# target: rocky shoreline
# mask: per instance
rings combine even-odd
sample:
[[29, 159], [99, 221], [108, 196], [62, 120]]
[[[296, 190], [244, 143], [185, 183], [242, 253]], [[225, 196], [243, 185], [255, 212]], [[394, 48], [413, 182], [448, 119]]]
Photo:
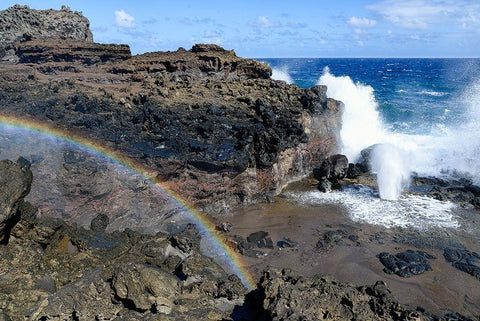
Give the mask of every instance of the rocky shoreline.
[[419, 308], [413, 309], [398, 303], [384, 282], [378, 282], [371, 286], [357, 286], [338, 282], [334, 278], [322, 275], [304, 277], [288, 269], [266, 269], [254, 290], [249, 292], [235, 275], [228, 275], [213, 260], [200, 253], [200, 238], [195, 227], [190, 224], [176, 234], [158, 233], [154, 235], [141, 234], [132, 230], [105, 233], [108, 217], [101, 214], [93, 219], [89, 229], [67, 225], [59, 219], [36, 218], [36, 208], [24, 200], [31, 186], [32, 176], [29, 163], [22, 157], [15, 162], [0, 160], [0, 176], [4, 181], [0, 188], [0, 232], [3, 236], [0, 254], [0, 320], [160, 320], [182, 320], [194, 318], [204, 320], [314, 320], [321, 318], [326, 320], [353, 319], [386, 320], [468, 320], [468, 318], [451, 313], [442, 318]]
[[[1, 155], [23, 155], [16, 162], [0, 160], [0, 320], [345, 320], [472, 320], [479, 317], [466, 308], [457, 313], [452, 310], [431, 313], [420, 307], [399, 303], [386, 283], [370, 271], [368, 282], [347, 283], [317, 272], [334, 266], [328, 255], [354, 248], [371, 251], [388, 238], [389, 247], [373, 258], [389, 272], [404, 276], [420, 275], [433, 267], [429, 250], [444, 251], [445, 265], [472, 278], [479, 278], [478, 253], [456, 243], [437, 245], [439, 236], [432, 235], [433, 243], [427, 246], [428, 236], [391, 231], [372, 233], [340, 223], [331, 226], [323, 216], [299, 224], [299, 215], [289, 215], [283, 223], [289, 233], [304, 224], [321, 222], [314, 232], [279, 235], [272, 225], [262, 231], [250, 221], [245, 233], [240, 233], [236, 222], [231, 226], [224, 216], [262, 202], [279, 202], [275, 198], [287, 184], [313, 174], [324, 191], [342, 186], [345, 178], [365, 183], [373, 178], [361, 164], [352, 165], [343, 155], [336, 155], [343, 103], [327, 98], [325, 85], [306, 89], [270, 79], [272, 70], [266, 64], [236, 56], [235, 52], [215, 45], [199, 44], [172, 52], [156, 52], [132, 56], [127, 45], [95, 43], [86, 18], [64, 6], [61, 10], [36, 10], [17, 5], [0, 12], [0, 110], [5, 119], [28, 120], [30, 124], [43, 124], [32, 133], [27, 131], [0, 132]], [[155, 192], [148, 177], [98, 153], [92, 145], [119, 153], [148, 169], [154, 178], [182, 197], [185, 203], [221, 223], [214, 235], [247, 262], [243, 267], [256, 277], [254, 289], [247, 289], [237, 275], [229, 274], [211, 258], [203, 254], [201, 234], [194, 225], [182, 223], [178, 206], [167, 194]], [[440, 199], [450, 199], [469, 206], [479, 206], [479, 189], [467, 181], [446, 183], [437, 179], [417, 178], [414, 185]], [[48, 142], [39, 128], [51, 128], [83, 139], [72, 143], [58, 135]], [[398, 248], [394, 244], [407, 244], [421, 250], [413, 251]], [[317, 258], [328, 263], [319, 268]]]

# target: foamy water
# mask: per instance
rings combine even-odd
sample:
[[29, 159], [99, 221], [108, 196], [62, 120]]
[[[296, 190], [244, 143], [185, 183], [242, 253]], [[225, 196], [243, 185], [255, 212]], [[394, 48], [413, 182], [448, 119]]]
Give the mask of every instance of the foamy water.
[[337, 204], [345, 206], [352, 220], [358, 222], [384, 226], [388, 228], [399, 227], [407, 227], [419, 230], [425, 230], [431, 228], [458, 228], [459, 224], [453, 212], [456, 207], [452, 202], [442, 202], [428, 197], [413, 195], [405, 195], [394, 201], [380, 199], [376, 191], [369, 187], [359, 185], [355, 185], [343, 191], [335, 191], [328, 193], [324, 193], [317, 191], [312, 191], [292, 194], [288, 195], [298, 200], [301, 204], [306, 205]]
[[271, 78], [275, 80], [280, 80], [284, 81], [288, 84], [293, 84], [294, 82], [290, 75], [287, 67], [285, 66], [278, 68], [272, 68], [272, 74]]

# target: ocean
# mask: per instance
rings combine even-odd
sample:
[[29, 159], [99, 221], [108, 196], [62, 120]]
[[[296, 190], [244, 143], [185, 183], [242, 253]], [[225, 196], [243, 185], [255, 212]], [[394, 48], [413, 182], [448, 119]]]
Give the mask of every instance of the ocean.
[[[349, 190], [325, 194], [315, 191], [296, 196], [308, 203], [340, 203], [350, 209], [352, 219], [387, 226], [416, 226], [422, 228], [433, 226], [453, 227], [457, 226], [452, 210], [455, 206], [447, 202], [441, 202], [425, 197], [400, 194], [412, 175], [432, 176], [450, 179], [467, 178], [475, 184], [480, 184], [480, 91], [480, 59], [374, 59], [306, 58], [302, 59], [258, 59], [268, 63], [273, 69], [272, 78], [292, 83], [305, 88], [317, 85], [327, 85], [327, 96], [342, 101], [345, 105], [342, 120], [342, 146], [339, 152], [346, 155], [351, 162], [359, 161], [360, 151], [375, 144], [384, 144], [379, 162], [385, 164], [383, 173], [378, 172], [378, 180], [385, 180], [389, 188], [378, 191], [362, 186]], [[387, 203], [381, 199], [395, 200]]]

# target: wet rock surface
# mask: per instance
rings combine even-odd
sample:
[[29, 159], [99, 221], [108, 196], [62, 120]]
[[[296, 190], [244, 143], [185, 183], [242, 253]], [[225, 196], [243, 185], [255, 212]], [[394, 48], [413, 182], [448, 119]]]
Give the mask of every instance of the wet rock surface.
[[468, 250], [463, 248], [455, 248], [449, 247], [444, 250], [444, 256], [447, 261], [451, 263], [456, 268], [475, 277], [480, 281], [480, 254]]
[[418, 251], [409, 250], [394, 255], [386, 252], [383, 252], [378, 255], [379, 260], [385, 267], [384, 272], [388, 274], [395, 274], [402, 277], [410, 277], [416, 275], [422, 274], [427, 271], [433, 270], [429, 263], [429, 259], [435, 259], [437, 258], [423, 251]]

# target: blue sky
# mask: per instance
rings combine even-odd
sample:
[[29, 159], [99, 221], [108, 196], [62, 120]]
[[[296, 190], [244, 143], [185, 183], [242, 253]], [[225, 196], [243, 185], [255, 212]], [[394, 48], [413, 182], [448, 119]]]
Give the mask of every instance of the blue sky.
[[18, 3], [25, 4], [35, 9], [60, 8], [63, 3], [75, 11], [81, 11], [90, 20], [95, 42], [129, 44], [134, 54], [162, 50], [175, 50], [179, 47], [189, 48], [195, 43], [216, 43], [228, 49], [235, 49], [238, 56], [253, 57], [471, 57], [480, 57], [480, 0], [373, 0], [369, 1], [355, 0], [309, 0], [219, 1], [215, 0], [199, 1], [133, 1], [41, 0], [19, 1], [0, 0], [0, 10]]

